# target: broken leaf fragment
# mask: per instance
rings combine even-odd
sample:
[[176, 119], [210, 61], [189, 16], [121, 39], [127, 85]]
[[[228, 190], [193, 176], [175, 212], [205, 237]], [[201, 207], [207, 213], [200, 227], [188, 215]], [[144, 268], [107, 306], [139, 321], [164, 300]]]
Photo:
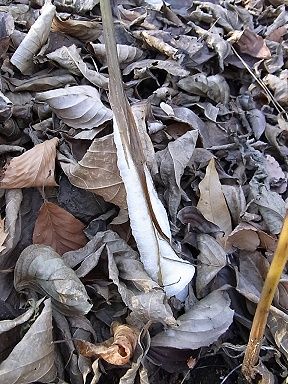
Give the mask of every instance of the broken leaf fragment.
[[14, 285], [17, 292], [29, 289], [33, 290], [43, 295], [51, 297], [52, 303], [58, 311], [69, 316], [85, 314], [89, 312], [92, 306], [89, 302], [89, 298], [82, 283], [71, 268], [67, 266], [61, 256], [50, 247], [43, 245], [30, 245], [22, 251], [16, 264], [14, 274]]
[[0, 188], [10, 189], [35, 187], [52, 186], [57, 186], [54, 176], [55, 167], [56, 149], [58, 142], [58, 138], [53, 138], [35, 146], [31, 149], [19, 156], [12, 159], [4, 168], [4, 175], [0, 183]]
[[116, 323], [112, 324], [113, 338], [99, 344], [93, 344], [89, 342], [82, 340], [77, 340], [76, 344], [80, 353], [86, 357], [99, 357], [111, 364], [120, 366], [129, 363], [133, 355], [138, 340], [139, 332], [136, 328], [123, 324]]

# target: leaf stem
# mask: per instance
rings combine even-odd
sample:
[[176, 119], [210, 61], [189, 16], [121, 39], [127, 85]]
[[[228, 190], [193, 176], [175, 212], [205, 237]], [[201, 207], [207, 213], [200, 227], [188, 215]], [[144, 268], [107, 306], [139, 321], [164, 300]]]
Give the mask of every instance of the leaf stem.
[[242, 367], [242, 373], [248, 382], [251, 382], [254, 377], [254, 367], [257, 363], [259, 358], [259, 354], [266, 325], [270, 307], [282, 273], [288, 259], [288, 214], [286, 213], [283, 225], [271, 265], [267, 274], [266, 278], [256, 310], [253, 321]]

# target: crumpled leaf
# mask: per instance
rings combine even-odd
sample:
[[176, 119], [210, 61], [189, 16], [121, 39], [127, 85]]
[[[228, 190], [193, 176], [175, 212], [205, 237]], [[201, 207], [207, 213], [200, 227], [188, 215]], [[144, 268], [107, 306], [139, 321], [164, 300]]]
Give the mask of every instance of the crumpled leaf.
[[84, 42], [90, 42], [95, 40], [99, 38], [102, 33], [102, 26], [99, 22], [92, 20], [75, 20], [70, 18], [63, 20], [59, 15], [55, 15], [52, 22], [51, 31], [56, 32], [61, 32], [77, 38], [78, 39]]
[[93, 344], [89, 342], [82, 340], [77, 340], [76, 343], [78, 349], [81, 354], [87, 357], [100, 357], [104, 360], [111, 364], [121, 366], [126, 364], [130, 361], [132, 357], [137, 343], [139, 332], [136, 328], [123, 324], [115, 323], [112, 324], [113, 338], [110, 339], [100, 344]]
[[27, 34], [17, 49], [14, 53], [10, 60], [12, 64], [16, 66], [23, 74], [31, 73], [33, 69], [33, 59], [34, 55], [38, 52], [46, 41], [48, 37], [53, 18], [55, 14], [56, 8], [51, 2], [50, 0], [46, 0], [46, 1], [42, 9], [42, 13], [41, 14], [36, 21], [32, 26]]
[[109, 277], [117, 287], [123, 301], [128, 308], [132, 311], [130, 315], [131, 323], [138, 325], [148, 321], [163, 322], [169, 325], [176, 323], [170, 307], [167, 302], [164, 291], [149, 277], [142, 264], [137, 253], [118, 235], [114, 232], [109, 230], [104, 232], [98, 232], [94, 238], [83, 248], [79, 250], [68, 252], [63, 255], [64, 261], [73, 268], [77, 265], [81, 264], [76, 271], [77, 276], [82, 277], [95, 268], [101, 255], [106, 247], [108, 262]]
[[207, 76], [202, 73], [197, 74], [183, 78], [184, 79], [179, 80], [178, 85], [180, 88], [192, 94], [202, 96], [206, 96], [217, 103], [227, 104], [229, 100], [230, 96], [230, 90], [229, 86], [224, 77], [218, 74], [211, 76]]
[[28, 289], [32, 289], [41, 294], [50, 296], [53, 304], [60, 312], [69, 316], [85, 314], [89, 312], [92, 306], [89, 302], [89, 298], [83, 285], [72, 269], [66, 265], [60, 255], [50, 247], [42, 245], [30, 245], [21, 253], [15, 267], [14, 276], [14, 285], [16, 290], [20, 291]]
[[227, 292], [221, 291], [214, 291], [198, 302], [189, 310], [178, 318], [179, 326], [172, 327], [154, 336], [151, 341], [151, 345], [156, 347], [167, 347], [179, 349], [196, 349], [204, 346], [208, 346], [217, 340], [229, 327], [233, 320], [234, 311], [229, 307], [230, 303], [230, 300]]
[[146, 59], [144, 60], [139, 60], [130, 64], [123, 70], [123, 75], [127, 75], [134, 70], [141, 69], [150, 69], [152, 68], [165, 70], [168, 73], [172, 75], [182, 77], [187, 76], [189, 75], [189, 71], [184, 68], [174, 60], [168, 60], [150, 59]]
[[193, 206], [187, 206], [183, 208], [178, 212], [177, 217], [181, 222], [183, 224], [188, 224], [189, 226], [189, 231], [191, 230], [197, 233], [212, 234], [216, 234], [221, 232], [221, 230], [218, 226], [211, 222], [207, 220], [197, 208]]
[[197, 293], [198, 297], [202, 297], [206, 294], [205, 289], [210, 282], [217, 274], [222, 268], [226, 266], [227, 260], [226, 253], [219, 243], [212, 237], [206, 234], [199, 234], [197, 237], [197, 246], [200, 252], [197, 258], [199, 264], [197, 269], [196, 286]]
[[191, 160], [198, 136], [198, 131], [189, 131], [173, 142], [170, 142], [164, 151], [158, 151], [156, 154], [161, 179], [167, 189], [164, 194], [164, 197], [167, 202], [170, 215], [173, 221], [175, 222], [178, 208], [181, 200], [181, 195], [186, 195], [180, 185], [181, 177], [183, 176], [185, 168], [186, 168]]
[[272, 234], [279, 234], [281, 230], [286, 210], [284, 201], [278, 193], [271, 191], [267, 185], [263, 183], [258, 181], [256, 177], [253, 177], [249, 184], [250, 184], [250, 188], [251, 194], [254, 200], [253, 201], [257, 206], [263, 218], [269, 229]]
[[72, 184], [80, 188], [82, 188], [95, 193], [103, 197], [105, 201], [110, 202], [122, 208], [127, 208], [125, 189], [118, 170], [116, 151], [112, 133], [99, 139], [94, 140], [84, 156], [77, 164], [73, 163], [61, 162], [62, 168]]
[[263, 80], [264, 84], [268, 86], [273, 92], [274, 90], [274, 96], [277, 102], [278, 101], [282, 106], [287, 107], [288, 105], [288, 71], [287, 69], [281, 71], [279, 76], [273, 75], [274, 74], [269, 74], [265, 76]]
[[41, 244], [51, 246], [55, 251], [61, 255], [68, 251], [78, 249], [84, 246], [87, 241], [84, 232], [85, 225], [66, 210], [50, 202], [44, 202], [39, 212], [35, 225], [33, 235], [33, 244]]
[[[117, 49], [119, 64], [128, 64], [132, 62], [137, 61], [143, 56], [143, 51], [140, 49], [136, 47], [122, 44], [117, 44]], [[90, 43], [95, 55], [100, 62], [104, 65], [106, 65], [106, 53], [105, 44], [96, 44]]]
[[265, 40], [254, 32], [247, 29], [242, 30], [244, 31], [234, 31], [229, 40], [237, 43], [237, 45], [242, 53], [245, 53], [253, 57], [263, 59], [267, 59], [271, 57], [271, 53], [265, 42]]
[[257, 233], [257, 228], [256, 228], [250, 224], [243, 222], [241, 222], [230, 234], [228, 237], [228, 243], [239, 249], [250, 251], [255, 251], [258, 247], [260, 244], [260, 239]]
[[52, 186], [58, 186], [54, 178], [55, 165], [56, 149], [58, 142], [58, 138], [53, 138], [35, 146], [31, 149], [19, 156], [14, 158], [5, 166], [4, 175], [0, 183], [0, 188], [10, 189], [35, 187]]
[[232, 231], [232, 227], [230, 214], [228, 209], [224, 195], [221, 188], [221, 184], [219, 178], [215, 165], [215, 161], [213, 157], [209, 163], [206, 169], [206, 174], [203, 180], [199, 183], [200, 197], [197, 206], [206, 219], [214, 223], [227, 235]]
[[107, 121], [112, 119], [112, 111], [103, 105], [100, 99], [99, 91], [90, 86], [85, 85], [81, 86], [76, 86], [49, 91], [36, 94], [36, 100], [44, 102], [47, 102], [50, 107], [57, 116], [64, 121], [64, 123], [73, 128], [86, 129], [91, 129], [97, 127]]
[[25, 384], [38, 381], [44, 383], [48, 383], [56, 379], [57, 373], [55, 363], [55, 356], [52, 329], [52, 311], [50, 298], [44, 301], [44, 307], [41, 313], [31, 326], [27, 332], [9, 355], [7, 359], [0, 364], [0, 379], [2, 383], [9, 384]]
[[82, 49], [78, 48], [74, 44], [68, 47], [63, 46], [52, 52], [46, 55], [48, 59], [52, 60], [56, 62], [61, 66], [69, 70], [73, 74], [84, 77], [93, 84], [98, 87], [108, 89], [108, 78], [96, 71], [89, 68], [86, 64], [82, 59], [79, 52]]
[[77, 0], [66, 1], [64, 0], [55, 0], [55, 5], [62, 9], [64, 8], [65, 12], [76, 13], [84, 13], [85, 15], [85, 12], [90, 11], [99, 3], [99, 0], [83, 0], [80, 2]]

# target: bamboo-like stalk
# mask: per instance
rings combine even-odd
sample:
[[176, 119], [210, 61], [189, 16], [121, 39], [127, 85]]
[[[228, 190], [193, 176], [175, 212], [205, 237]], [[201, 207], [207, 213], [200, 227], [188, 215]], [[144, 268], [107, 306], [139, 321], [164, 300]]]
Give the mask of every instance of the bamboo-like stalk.
[[267, 274], [266, 278], [256, 310], [253, 321], [242, 367], [242, 374], [248, 382], [251, 382], [255, 375], [254, 372], [254, 368], [258, 361], [263, 337], [271, 304], [273, 299], [282, 273], [288, 259], [288, 214], [286, 213], [283, 225], [271, 265]]

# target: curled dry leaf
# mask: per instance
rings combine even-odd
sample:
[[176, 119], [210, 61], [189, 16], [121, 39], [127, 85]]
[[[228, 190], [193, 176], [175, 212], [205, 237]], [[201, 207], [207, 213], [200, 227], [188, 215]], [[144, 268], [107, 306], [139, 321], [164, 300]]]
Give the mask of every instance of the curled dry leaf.
[[[143, 53], [143, 51], [136, 47], [130, 46], [129, 45], [117, 44], [117, 48], [118, 58], [120, 64], [128, 64], [132, 62], [137, 61], [142, 57]], [[106, 65], [106, 49], [104, 44], [95, 44], [91, 43], [90, 45], [93, 49], [94, 53], [99, 61], [104, 65]]]
[[41, 14], [36, 21], [32, 26], [29, 31], [11, 58], [11, 63], [17, 67], [23, 74], [31, 73], [33, 69], [33, 58], [35, 54], [39, 51], [48, 38], [53, 18], [55, 14], [56, 7], [52, 4], [50, 0], [46, 0], [46, 2], [42, 9], [42, 13]]
[[82, 86], [76, 86], [49, 91], [36, 94], [36, 100], [49, 103], [48, 104], [53, 111], [64, 123], [73, 128], [86, 129], [91, 129], [97, 127], [107, 121], [112, 119], [112, 112], [109, 108], [105, 107], [100, 98], [99, 92], [94, 87], [84, 85]]
[[93, 84], [98, 87], [108, 89], [108, 78], [98, 72], [94, 70], [89, 69], [85, 62], [81, 58], [80, 54], [81, 48], [78, 49], [74, 44], [68, 47], [64, 46], [46, 55], [48, 59], [52, 60], [56, 62], [61, 66], [69, 70], [73, 74], [84, 77]]
[[61, 255], [68, 251], [79, 249], [87, 243], [87, 240], [83, 231], [85, 225], [66, 210], [50, 202], [44, 202], [39, 212], [35, 225], [33, 236], [33, 244], [42, 244], [50, 246], [58, 253]]
[[10, 384], [23, 384], [35, 382], [49, 383], [56, 379], [57, 373], [55, 363], [56, 356], [55, 355], [52, 330], [52, 311], [50, 298], [44, 301], [44, 307], [41, 313], [31, 326], [27, 332], [5, 360], [0, 365], [0, 379], [1, 383]]
[[214, 223], [227, 235], [232, 231], [232, 226], [230, 214], [228, 209], [224, 195], [221, 188], [221, 184], [219, 178], [215, 165], [215, 161], [213, 157], [209, 163], [206, 169], [206, 174], [203, 180], [199, 184], [200, 194], [200, 198], [197, 207], [199, 209], [206, 219]]
[[56, 147], [58, 143], [57, 137], [37, 145], [23, 154], [12, 159], [9, 164], [5, 166], [4, 175], [0, 183], [0, 188], [10, 189], [35, 187], [52, 186], [57, 186], [54, 176], [56, 151]]
[[139, 334], [139, 331], [135, 328], [128, 325], [123, 325], [116, 323], [112, 324], [113, 338], [110, 339], [100, 344], [93, 344], [83, 340], [77, 340], [76, 344], [80, 353], [87, 357], [92, 357], [96, 358], [99, 357], [111, 364], [120, 366], [129, 363], [133, 355], [137, 342]]
[[172, 327], [165, 331], [158, 334], [152, 338], [151, 345], [157, 347], [167, 347], [179, 349], [197, 349], [204, 346], [208, 346], [217, 340], [229, 327], [233, 320], [234, 311], [229, 307], [230, 303], [230, 300], [227, 292], [221, 291], [214, 291], [201, 300], [183, 315], [178, 318], [179, 326]]
[[71, 268], [67, 266], [61, 256], [50, 247], [42, 245], [30, 245], [22, 251], [16, 264], [14, 274], [14, 286], [17, 291], [22, 291], [26, 289], [31, 289], [43, 295], [51, 297], [53, 305], [62, 313], [69, 316], [85, 314], [89, 312], [92, 306], [89, 302], [89, 298], [82, 283]]
[[126, 208], [126, 195], [125, 190], [119, 171], [117, 164], [117, 158], [115, 145], [113, 139], [113, 134], [94, 140], [81, 161], [76, 164], [61, 162], [62, 168], [72, 184], [80, 188], [82, 188], [95, 193], [103, 197], [105, 201], [110, 202], [122, 208]]
[[52, 22], [51, 30], [54, 32], [61, 32], [77, 38], [78, 39], [84, 42], [88, 42], [96, 40], [100, 36], [102, 32], [102, 26], [99, 22], [91, 20], [81, 20], [67, 19], [63, 20], [59, 15], [55, 15], [55, 16]]
[[257, 228], [256, 228], [250, 224], [243, 222], [242, 222], [232, 231], [228, 237], [228, 243], [235, 247], [239, 249], [250, 251], [255, 251], [258, 247], [260, 244], [260, 239], [257, 233]]

